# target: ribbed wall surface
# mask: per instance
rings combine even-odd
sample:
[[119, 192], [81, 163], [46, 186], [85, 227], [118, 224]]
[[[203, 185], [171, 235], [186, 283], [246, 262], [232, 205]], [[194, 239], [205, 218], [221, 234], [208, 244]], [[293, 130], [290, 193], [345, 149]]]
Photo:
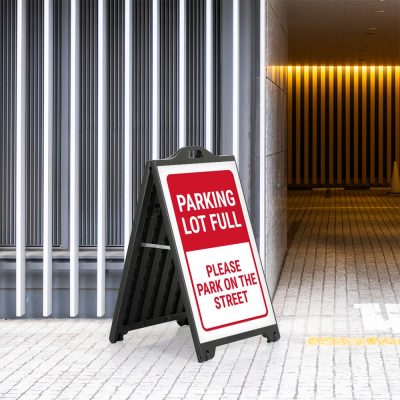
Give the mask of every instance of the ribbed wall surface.
[[68, 156], [63, 148], [63, 137], [68, 130], [67, 118], [63, 118], [63, 114], [67, 114], [63, 109], [63, 105], [67, 103], [64, 99], [65, 95], [63, 91], [65, 87], [65, 76], [69, 71], [67, 63], [63, 61], [67, 59], [65, 52], [68, 54], [68, 49], [63, 49], [62, 44], [65, 40], [64, 36], [69, 33], [69, 29], [65, 24], [63, 18], [63, 0], [55, 0], [53, 8], [53, 33], [54, 37], [53, 48], [53, 118], [53, 148], [53, 244], [55, 246], [59, 246], [63, 244], [61, 239], [62, 215], [63, 210], [62, 187], [67, 185], [67, 175], [63, 175], [62, 155]]
[[[26, 16], [26, 57], [29, 62], [29, 66], [26, 70], [26, 183], [27, 187], [26, 200], [27, 209], [26, 220], [26, 234], [27, 246], [40, 246], [42, 242], [42, 198], [43, 184], [42, 180], [43, 166], [42, 162], [43, 152], [43, 20], [43, 3], [39, 1], [31, 1], [27, 3]], [[1, 1], [0, 6], [1, 23], [0, 28], [0, 35], [2, 42], [2, 62], [0, 63], [1, 89], [2, 94], [0, 116], [1, 129], [0, 134], [1, 170], [5, 172], [0, 177], [0, 246], [15, 246], [15, 130], [16, 106], [15, 102], [16, 86], [15, 76], [16, 66], [16, 1]], [[54, 206], [53, 211], [53, 244], [58, 247], [61, 243], [61, 118], [54, 118], [53, 185]], [[55, 71], [53, 112], [56, 116], [61, 115], [61, 83], [63, 78], [61, 74], [61, 43], [62, 29], [61, 0], [54, 2], [54, 65]]]
[[98, 22], [97, 18], [98, 12], [97, 1], [81, 1], [80, 6], [80, 107], [81, 112], [80, 117], [80, 225], [80, 245], [85, 246], [95, 246], [97, 243], [97, 127], [98, 91], [97, 87], [98, 77], [97, 44], [98, 32], [97, 28]]
[[160, 151], [160, 158], [168, 157], [173, 154], [178, 148], [179, 120], [178, 122], [179, 76], [179, 61], [178, 57], [179, 43], [178, 35], [179, 31], [179, 4], [178, 0], [160, 0], [160, 66], [163, 66], [160, 70]]
[[42, 243], [42, 227], [43, 215], [42, 211], [43, 163], [43, 56], [43, 1], [30, 1], [26, 3], [26, 44], [27, 48], [26, 57], [27, 62], [26, 73], [26, 204], [27, 208], [26, 219], [26, 242], [27, 246], [40, 246]]
[[[79, 71], [80, 133], [79, 153], [80, 161], [79, 188], [80, 246], [97, 246], [97, 96], [98, 1], [80, 1], [80, 67]], [[42, 246], [43, 227], [43, 0], [26, 1], [26, 208], [27, 246]], [[107, 246], [123, 246], [124, 171], [124, 0], [109, 1], [107, 3], [107, 152]], [[53, 0], [53, 7], [53, 209], [53, 245], [68, 248], [69, 210], [69, 146], [70, 26], [70, 4], [62, 0]], [[0, 80], [2, 96], [0, 100], [0, 169], [5, 172], [0, 175], [0, 246], [15, 246], [15, 194], [16, 38], [16, 1], [4, 0], [0, 2], [0, 35], [1, 49]], [[138, 197], [145, 163], [151, 157], [152, 127], [152, 1], [138, 0], [133, 2], [132, 45], [132, 134], [133, 202]], [[169, 156], [178, 149], [179, 49], [179, 0], [161, 0], [159, 8], [159, 106], [160, 158]], [[186, 139], [188, 145], [205, 145], [205, 2], [200, 0], [186, 2]], [[218, 82], [220, 3], [214, 1], [214, 83]], [[214, 148], [218, 152], [219, 123], [218, 112], [220, 93], [214, 84], [215, 141]]]
[[132, 97], [133, 137], [133, 200], [136, 205], [136, 200], [139, 195], [140, 188], [145, 162], [150, 158], [151, 144], [151, 80], [152, 39], [151, 35], [152, 29], [151, 18], [152, 14], [151, 1], [143, 0], [133, 1], [133, 11], [132, 56], [133, 60], [132, 73], [133, 74], [132, 89], [133, 99]]
[[201, 0], [192, 0], [187, 3], [186, 14], [186, 21], [191, 21], [187, 25], [186, 50], [186, 77], [187, 81], [186, 86], [187, 105], [186, 132], [188, 145], [204, 146], [205, 132], [205, 57], [206, 52], [205, 47], [205, 26], [206, 22], [205, 13], [205, 1]]
[[[26, 242], [17, 246], [18, 260], [10, 259], [11, 251], [0, 255], [0, 282], [4, 283], [0, 289], [0, 316], [11, 317], [24, 314], [28, 317], [36, 317], [51, 312], [54, 317], [105, 315], [112, 315], [123, 262], [125, 197], [132, 190], [132, 207], [134, 212], [139, 193], [145, 164], [153, 155], [153, 149], [160, 148], [156, 158], [170, 157], [182, 144], [180, 138], [188, 145], [205, 145], [209, 138], [215, 153], [230, 153], [237, 138], [233, 132], [232, 102], [240, 102], [240, 121], [256, 121], [258, 81], [251, 68], [242, 68], [243, 64], [258, 65], [257, 58], [247, 57], [257, 32], [257, 27], [247, 25], [256, 2], [241, 2], [240, 31], [242, 49], [240, 95], [233, 94], [232, 50], [233, 46], [232, 1], [211, 0], [213, 19], [210, 25], [206, 24], [206, 0], [185, 0], [185, 30], [181, 31], [180, 0], [159, 0], [156, 14], [151, 0], [105, 0], [105, 31], [104, 98], [99, 99], [98, 81], [99, 73], [98, 44], [99, 0], [77, 0], [78, 13], [72, 12], [70, 0], [22, 0], [27, 16], [21, 27], [24, 36], [21, 60], [25, 71], [22, 98], [26, 106], [24, 118], [26, 151], [22, 158], [26, 173], [26, 182], [16, 182], [16, 142], [17, 0], [0, 0], [0, 247], [15, 247], [16, 217], [16, 186], [21, 187], [26, 196], [22, 204], [26, 211]], [[53, 73], [51, 111], [53, 119], [52, 134], [52, 208], [53, 244], [65, 251], [44, 252], [42, 261], [44, 202], [44, 173], [48, 164], [44, 150], [44, 5], [53, 8], [52, 60], [48, 63]], [[161, 289], [159, 299], [151, 299], [149, 311], [144, 307], [143, 312], [157, 314], [157, 310], [165, 308], [173, 313], [183, 309], [173, 268], [163, 268], [162, 259], [156, 269], [156, 286], [165, 271], [169, 297]], [[209, 53], [206, 48], [206, 28], [211, 26], [212, 60], [211, 101], [212, 137], [206, 137], [206, 59]], [[105, 176], [99, 176], [98, 161], [98, 121], [106, 121], [100, 133], [105, 134]], [[98, 215], [98, 179], [106, 182], [104, 215]], [[105, 225], [107, 252], [96, 252], [99, 222]], [[125, 49], [126, 39], [130, 46], [132, 77], [130, 83], [125, 80]], [[132, 132], [125, 131], [125, 91], [128, 87], [132, 93], [128, 103], [132, 126]], [[125, 8], [128, 1], [132, 11], [131, 37], [125, 38]], [[241, 144], [240, 153], [248, 160], [258, 142], [255, 134], [253, 143]], [[124, 167], [132, 161], [132, 185], [125, 193]], [[246, 196], [252, 188], [247, 172], [253, 161], [243, 164]], [[125, 159], [125, 136], [132, 134], [132, 149], [129, 161]], [[180, 104], [185, 108], [185, 133], [179, 135]], [[180, 92], [181, 72], [179, 66], [182, 61], [185, 75], [185, 91]], [[98, 118], [99, 100], [105, 105], [105, 115]], [[157, 29], [158, 37], [153, 39], [153, 18], [158, 18]], [[13, 269], [20, 272], [25, 260], [27, 273], [14, 274]], [[185, 41], [184, 57], [180, 57], [180, 44]], [[76, 160], [76, 173], [69, 163], [72, 158]], [[71, 48], [71, 40], [79, 42], [77, 49]], [[53, 275], [53, 282], [46, 280], [42, 291], [43, 279]], [[157, 49], [157, 67], [153, 61], [153, 53]], [[78, 201], [69, 193], [72, 188], [76, 193]], [[78, 62], [72, 66], [72, 56], [77, 56]], [[75, 228], [79, 231], [79, 247], [76, 239]], [[109, 251], [110, 246], [118, 247], [118, 251]], [[82, 247], [92, 247], [91, 251], [82, 251]], [[24, 243], [31, 249], [24, 253]]]
[[288, 181], [289, 185], [318, 185], [322, 186], [335, 185], [359, 185], [384, 186], [391, 183], [392, 164], [394, 160], [400, 161], [400, 115], [398, 111], [400, 106], [400, 66], [383, 66], [357, 67], [343, 66], [315, 67], [299, 66], [288, 68], [289, 111], [288, 116]]
[[107, 72], [108, 84], [108, 135], [107, 146], [108, 150], [107, 169], [107, 181], [108, 189], [106, 210], [107, 208], [107, 244], [111, 246], [123, 246], [123, 237], [124, 181], [123, 167], [124, 157], [123, 147], [124, 141], [124, 51], [124, 1], [120, 0], [116, 1], [110, 0], [107, 3], [107, 11], [108, 47], [109, 51]]
[[16, 68], [16, 2], [13, 0], [4, 0], [0, 2], [0, 55], [1, 58], [0, 67], [0, 167], [1, 171], [0, 176], [0, 246], [11, 246], [15, 245], [15, 187], [14, 183], [16, 178], [15, 163], [15, 130], [16, 86], [15, 74]]

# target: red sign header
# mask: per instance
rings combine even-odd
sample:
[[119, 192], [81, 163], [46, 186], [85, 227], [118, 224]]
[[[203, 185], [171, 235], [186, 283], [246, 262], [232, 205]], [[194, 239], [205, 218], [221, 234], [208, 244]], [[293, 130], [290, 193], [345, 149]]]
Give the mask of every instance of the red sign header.
[[167, 181], [182, 243], [185, 251], [190, 251], [239, 243], [245, 242], [249, 240], [247, 229], [233, 174], [228, 170], [218, 171], [175, 174], [167, 176]]

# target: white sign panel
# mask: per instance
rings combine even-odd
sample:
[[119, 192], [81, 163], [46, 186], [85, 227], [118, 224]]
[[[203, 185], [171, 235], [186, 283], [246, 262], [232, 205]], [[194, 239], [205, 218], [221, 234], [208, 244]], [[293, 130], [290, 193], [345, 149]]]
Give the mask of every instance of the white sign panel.
[[233, 161], [163, 166], [157, 166], [177, 248], [200, 342], [203, 343], [269, 326], [276, 323], [261, 263], [255, 241], [236, 166]]

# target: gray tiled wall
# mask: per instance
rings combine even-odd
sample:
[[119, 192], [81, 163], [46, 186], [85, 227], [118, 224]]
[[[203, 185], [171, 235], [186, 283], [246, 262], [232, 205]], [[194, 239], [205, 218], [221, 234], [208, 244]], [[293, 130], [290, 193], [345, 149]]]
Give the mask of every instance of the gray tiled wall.
[[287, 34], [286, 13], [283, 0], [267, 0], [266, 5], [266, 62], [267, 68], [265, 86], [266, 84], [266, 106], [265, 110], [266, 138], [266, 174], [266, 210], [265, 214], [266, 222], [265, 253], [267, 279], [271, 294], [275, 292], [287, 250], [287, 184], [286, 180], [287, 148], [287, 98], [286, 71], [288, 38]]

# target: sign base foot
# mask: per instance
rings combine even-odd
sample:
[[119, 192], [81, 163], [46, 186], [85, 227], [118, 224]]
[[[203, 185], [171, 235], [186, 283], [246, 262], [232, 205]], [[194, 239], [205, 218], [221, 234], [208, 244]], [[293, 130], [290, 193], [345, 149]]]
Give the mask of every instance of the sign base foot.
[[267, 338], [267, 343], [279, 341], [278, 340], [280, 339], [280, 335], [279, 330], [277, 325], [273, 325], [267, 328], [262, 334], [263, 337]]
[[215, 347], [207, 349], [200, 349], [197, 353], [198, 362], [201, 363], [211, 360], [215, 355]]

